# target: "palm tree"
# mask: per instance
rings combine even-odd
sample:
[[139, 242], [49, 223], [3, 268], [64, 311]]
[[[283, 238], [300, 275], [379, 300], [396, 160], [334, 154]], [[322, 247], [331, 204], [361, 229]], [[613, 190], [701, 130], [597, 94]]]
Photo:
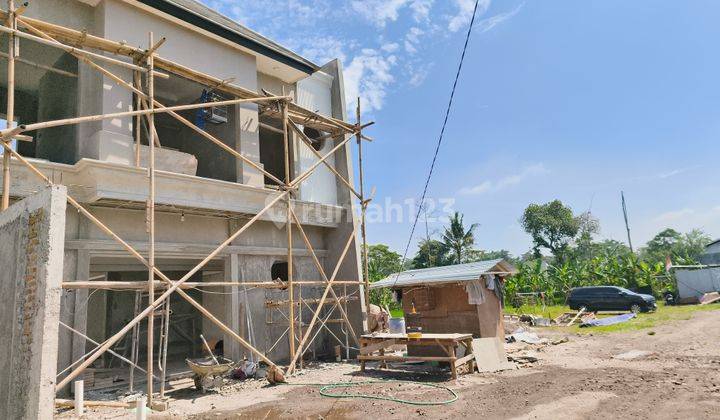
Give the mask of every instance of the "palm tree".
[[448, 227], [446, 227], [442, 237], [444, 244], [452, 251], [455, 262], [457, 264], [461, 263], [464, 255], [470, 250], [471, 250], [474, 244], [474, 238], [473, 231], [479, 225], [476, 223], [472, 224], [466, 231], [463, 222], [463, 216], [458, 212], [456, 212], [450, 219], [450, 223]]

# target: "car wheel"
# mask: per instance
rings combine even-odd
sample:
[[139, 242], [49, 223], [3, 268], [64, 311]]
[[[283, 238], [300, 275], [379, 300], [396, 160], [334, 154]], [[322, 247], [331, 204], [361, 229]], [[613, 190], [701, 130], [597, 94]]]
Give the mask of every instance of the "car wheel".
[[640, 305], [636, 303], [635, 303], [630, 306], [630, 310], [631, 312], [636, 314], [640, 313], [642, 309]]

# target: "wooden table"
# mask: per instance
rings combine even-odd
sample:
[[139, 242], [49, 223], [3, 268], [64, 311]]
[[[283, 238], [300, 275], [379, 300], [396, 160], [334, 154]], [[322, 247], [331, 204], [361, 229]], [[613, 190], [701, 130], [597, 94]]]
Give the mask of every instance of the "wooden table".
[[[417, 361], [430, 361], [449, 362], [453, 379], [457, 379], [457, 368], [469, 363], [469, 372], [473, 371], [475, 362], [472, 345], [472, 334], [461, 334], [457, 333], [447, 334], [441, 334], [423, 333], [421, 338], [408, 338], [407, 334], [395, 333], [375, 333], [360, 336], [360, 353], [358, 357], [361, 367], [361, 371], [365, 370], [365, 361], [381, 361], [380, 368], [384, 367], [388, 361], [400, 362]], [[445, 352], [446, 356], [398, 356], [385, 354], [385, 349], [394, 345], [409, 345], [407, 344], [418, 345], [438, 346]], [[463, 357], [457, 358], [457, 349], [461, 344], [465, 350]]]

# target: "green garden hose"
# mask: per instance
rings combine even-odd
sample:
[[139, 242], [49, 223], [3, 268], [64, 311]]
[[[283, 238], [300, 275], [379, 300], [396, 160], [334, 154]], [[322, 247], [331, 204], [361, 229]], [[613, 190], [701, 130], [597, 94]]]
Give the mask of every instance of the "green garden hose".
[[[381, 400], [396, 402], [404, 404], [422, 406], [446, 405], [455, 402], [459, 398], [456, 392], [445, 386], [427, 383], [411, 381], [379, 380], [372, 380], [368, 381], [331, 383], [329, 384], [307, 383], [289, 383], [289, 385], [312, 386], [320, 386], [319, 392], [323, 396], [333, 398], [361, 398]], [[358, 386], [376, 383], [386, 383], [411, 384], [438, 389], [446, 391], [452, 395], [452, 398], [444, 401], [414, 401], [401, 399], [388, 396], [380, 396], [365, 394], [349, 394], [343, 393], [341, 394], [328, 392], [328, 391], [341, 388], [345, 389]]]

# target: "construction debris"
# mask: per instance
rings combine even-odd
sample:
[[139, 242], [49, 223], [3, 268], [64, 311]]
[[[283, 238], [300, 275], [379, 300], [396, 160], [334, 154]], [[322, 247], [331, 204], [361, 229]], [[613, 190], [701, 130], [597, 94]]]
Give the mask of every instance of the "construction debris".
[[506, 343], [519, 342], [524, 342], [530, 344], [544, 344], [548, 342], [548, 340], [544, 338], [540, 338], [537, 334], [527, 331], [522, 328], [520, 328], [511, 334], [506, 336]]
[[623, 360], [634, 360], [638, 359], [645, 358], [654, 354], [655, 353], [650, 351], [636, 350], [632, 350], [630, 351], [613, 356], [614, 359]]
[[718, 302], [720, 301], [720, 293], [716, 292], [711, 292], [713, 293], [706, 293], [702, 295], [699, 299], [699, 304], [702, 305]]
[[628, 313], [624, 314], [605, 318], [592, 319], [584, 322], [579, 327], [584, 327], [605, 326], [612, 325], [628, 321], [636, 317], [636, 313]]

